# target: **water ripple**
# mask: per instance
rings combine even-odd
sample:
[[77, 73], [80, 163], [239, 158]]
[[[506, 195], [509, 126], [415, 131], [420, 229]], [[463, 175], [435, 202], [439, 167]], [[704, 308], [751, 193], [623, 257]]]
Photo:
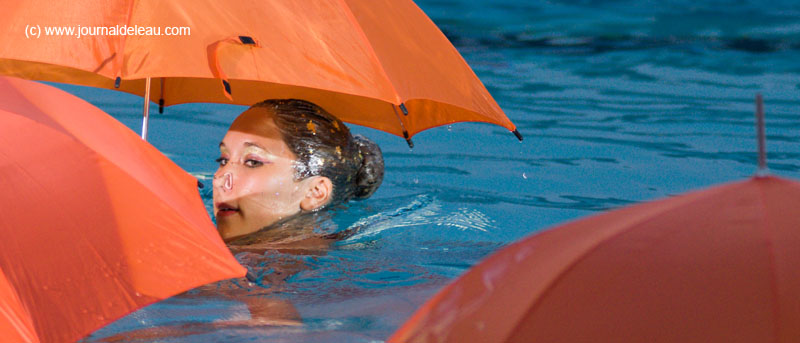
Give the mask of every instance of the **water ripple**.
[[502, 203], [545, 208], [573, 209], [577, 210], [598, 211], [607, 210], [634, 203], [634, 201], [610, 197], [592, 197], [576, 195], [562, 195], [557, 199], [549, 199], [545, 197], [529, 194], [522, 194], [512, 195], [486, 190], [478, 190], [434, 184], [395, 182], [396, 186], [414, 190], [422, 190], [428, 195], [434, 195], [443, 201], [463, 204], [467, 203], [485, 205]]
[[405, 206], [392, 210], [382, 212], [363, 218], [351, 225], [350, 229], [358, 232], [338, 245], [351, 247], [355, 245], [374, 240], [382, 232], [390, 229], [394, 230], [414, 226], [434, 226], [457, 229], [462, 231], [471, 230], [485, 232], [493, 228], [493, 220], [479, 210], [463, 207], [451, 212], [443, 212], [441, 202], [434, 195], [418, 195], [412, 202]]

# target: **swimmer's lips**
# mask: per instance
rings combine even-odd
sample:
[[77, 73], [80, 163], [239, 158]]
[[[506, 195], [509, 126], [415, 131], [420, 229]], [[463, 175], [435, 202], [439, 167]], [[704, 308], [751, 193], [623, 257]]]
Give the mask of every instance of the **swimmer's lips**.
[[216, 206], [218, 210], [217, 211], [216, 216], [217, 218], [226, 217], [234, 214], [239, 213], [239, 209], [225, 203], [218, 203]]

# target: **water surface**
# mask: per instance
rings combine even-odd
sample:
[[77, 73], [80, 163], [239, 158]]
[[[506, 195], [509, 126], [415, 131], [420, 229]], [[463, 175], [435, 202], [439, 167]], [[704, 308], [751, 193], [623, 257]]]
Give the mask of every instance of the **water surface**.
[[[414, 136], [415, 148], [410, 150], [403, 139], [360, 126], [352, 129], [375, 140], [385, 150], [386, 178], [374, 197], [334, 213], [330, 230], [359, 226], [363, 230], [321, 255], [294, 255], [274, 251], [262, 256], [236, 255], [262, 281], [249, 294], [291, 301], [303, 318], [303, 326], [235, 325], [249, 313], [241, 302], [205, 296], [167, 300], [137, 312], [87, 338], [89, 342], [112, 341], [121, 337], [134, 341], [197, 342], [217, 341], [372, 342], [385, 340], [425, 299], [486, 255], [515, 240], [564, 221], [623, 206], [752, 176], [757, 162], [752, 100], [758, 91], [765, 95], [769, 167], [777, 175], [800, 178], [800, 100], [800, 7], [791, 1], [772, 1], [768, 7], [759, 1], [640, 1], [427, 0], [417, 1], [452, 41], [525, 137], [521, 144], [506, 130], [486, 124], [464, 123], [429, 130]], [[245, 107], [207, 104], [186, 104], [167, 108], [164, 114], [151, 116], [150, 142], [191, 173], [210, 185], [217, 145], [231, 122]], [[141, 99], [124, 93], [71, 86], [62, 86], [109, 112], [138, 133], [141, 119]], [[302, 270], [275, 284], [263, 281], [282, 277], [281, 268], [300, 265]], [[207, 187], [202, 194], [209, 210], [212, 196]]]

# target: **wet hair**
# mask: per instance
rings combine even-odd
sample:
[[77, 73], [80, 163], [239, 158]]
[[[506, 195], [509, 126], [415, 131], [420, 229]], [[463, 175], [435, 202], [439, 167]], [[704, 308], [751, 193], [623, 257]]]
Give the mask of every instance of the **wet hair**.
[[323, 176], [329, 178], [333, 184], [332, 198], [327, 206], [333, 206], [354, 199], [365, 199], [372, 195], [381, 184], [384, 173], [384, 164], [381, 150], [375, 143], [360, 135], [353, 136], [343, 122], [315, 104], [307, 101], [294, 99], [282, 99], [278, 100], [266, 100], [251, 106], [268, 109], [274, 116], [274, 121], [285, 143], [297, 158], [295, 164], [295, 181], [314, 176]]

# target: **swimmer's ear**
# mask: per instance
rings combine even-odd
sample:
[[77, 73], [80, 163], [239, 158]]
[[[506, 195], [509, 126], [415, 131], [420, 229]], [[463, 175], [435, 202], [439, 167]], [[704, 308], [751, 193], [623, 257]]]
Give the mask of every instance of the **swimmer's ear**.
[[332, 197], [332, 183], [329, 178], [322, 176], [315, 176], [308, 179], [307, 190], [305, 197], [300, 201], [300, 206], [303, 211], [312, 211], [320, 208], [329, 203]]

